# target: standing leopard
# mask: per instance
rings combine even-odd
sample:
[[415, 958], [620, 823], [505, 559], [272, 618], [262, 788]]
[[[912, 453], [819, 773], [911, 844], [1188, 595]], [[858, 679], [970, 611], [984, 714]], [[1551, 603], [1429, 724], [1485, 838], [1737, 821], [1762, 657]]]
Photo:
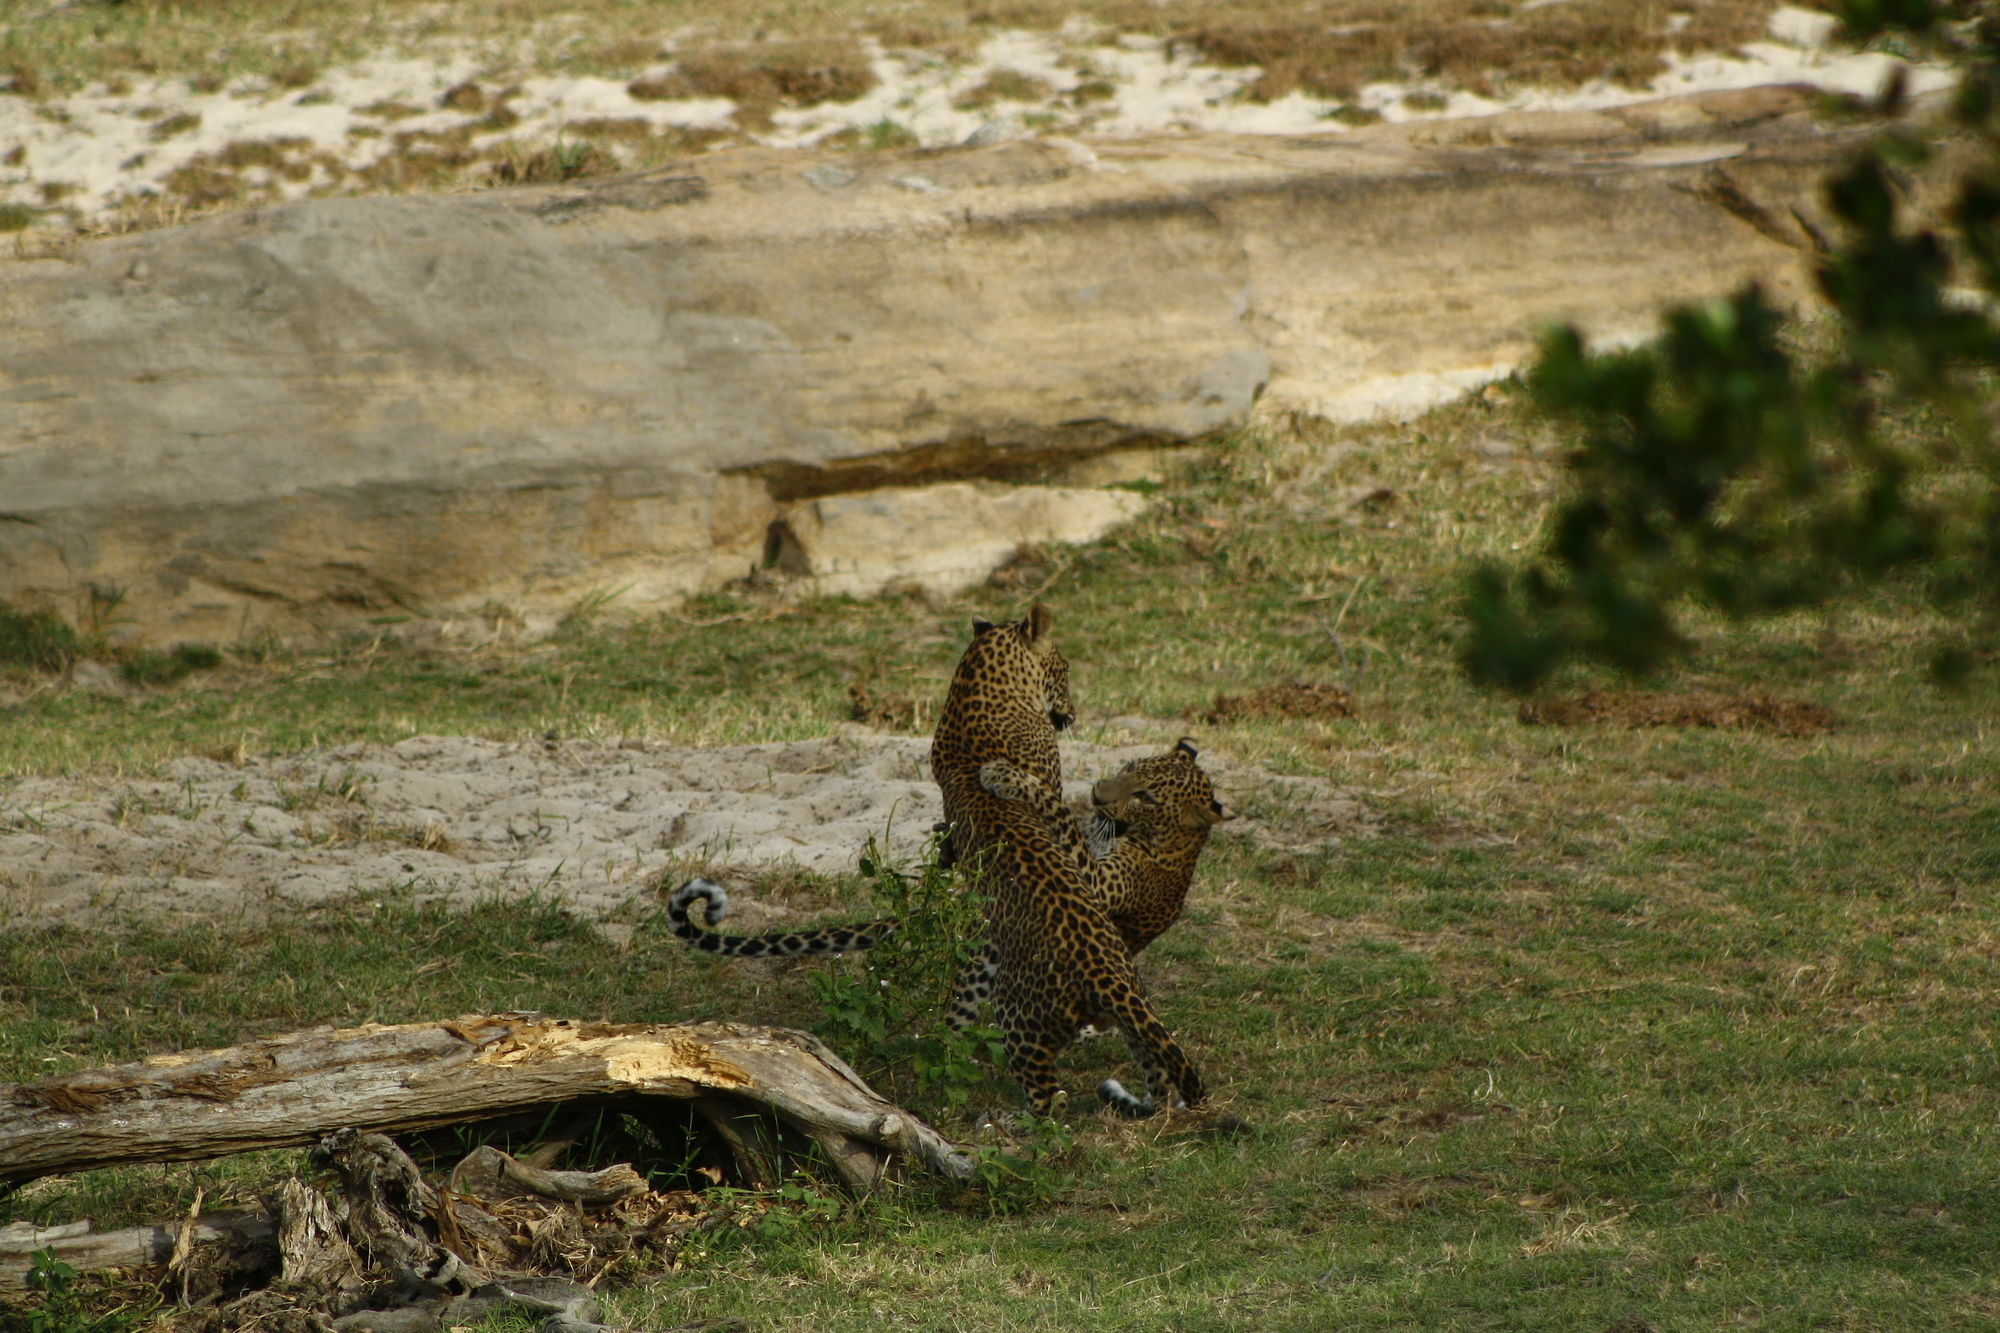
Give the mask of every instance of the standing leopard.
[[[958, 719], [973, 719], [996, 752], [971, 760], [972, 770], [985, 758], [1003, 756], [1048, 782], [1060, 786], [1060, 761], [1055, 735], [1074, 721], [1067, 664], [1050, 638], [1051, 612], [1036, 603], [1025, 620], [1000, 624], [975, 620], [972, 640], [954, 672], [931, 752], [932, 774], [939, 775], [941, 753], [951, 773], [968, 772]], [[721, 935], [691, 917], [688, 909], [700, 900], [711, 923], [726, 911], [728, 894], [721, 885], [700, 877], [684, 884], [668, 899], [668, 920], [677, 937], [704, 951], [734, 957], [776, 957], [837, 954], [869, 948], [896, 927], [894, 919], [816, 930], [743, 937]], [[978, 788], [975, 777], [937, 778], [944, 797], [946, 841], [952, 862], [963, 864], [982, 847], [975, 822], [965, 817], [969, 802], [990, 801]], [[981, 954], [962, 972], [954, 989], [953, 1023], [962, 1027], [973, 1012], [962, 997], [980, 993], [991, 970], [991, 957]]]
[[[988, 943], [998, 971], [992, 974], [993, 997], [1011, 1066], [1035, 1112], [1047, 1112], [1058, 1089], [1051, 1058], [1084, 1024], [1097, 1021], [1117, 1026], [1145, 1071], [1148, 1097], [1142, 1102], [1108, 1079], [1099, 1094], [1123, 1115], [1146, 1115], [1166, 1103], [1196, 1104], [1205, 1094], [1198, 1073], [1147, 1004], [1132, 969], [1124, 939], [1105, 914], [1100, 879], [1083, 865], [1090, 857], [1082, 832], [1066, 817], [1052, 831], [1050, 818], [1025, 803], [996, 796], [979, 783], [982, 766], [1001, 760], [995, 781], [1032, 779], [1050, 793], [1061, 790], [1056, 731], [1072, 721], [1067, 664], [1053, 644], [1050, 612], [1037, 604], [1023, 621], [998, 624], [979, 622], [954, 674], [930, 755], [958, 861], [972, 868], [988, 903]], [[675, 895], [682, 905], [713, 894], [696, 882]], [[976, 972], [961, 977], [961, 996], [985, 980]]]
[[[1133, 958], [1176, 921], [1182, 912], [1197, 860], [1214, 825], [1227, 818], [1190, 740], [1184, 737], [1166, 754], [1130, 761], [1115, 775], [1093, 785], [1091, 817], [1081, 829], [1107, 914]], [[1037, 783], [999, 791], [989, 785], [989, 792], [1027, 801], [1042, 813], [1058, 836], [1068, 813], [1058, 794]]]
[[931, 760], [957, 856], [987, 900], [987, 940], [995, 962], [992, 996], [1010, 1067], [1035, 1113], [1046, 1113], [1059, 1089], [1052, 1058], [1088, 1022], [1116, 1025], [1145, 1073], [1148, 1097], [1139, 1101], [1109, 1079], [1099, 1093], [1119, 1113], [1141, 1117], [1174, 1100], [1192, 1106], [1205, 1095], [1200, 1075], [1146, 1003], [1119, 932], [1110, 923], [1082, 833], [1071, 819], [1051, 820], [1026, 803], [997, 796], [982, 783], [982, 772], [1003, 784], [1037, 782], [1049, 793], [1061, 792], [1055, 730], [1071, 718], [1067, 666], [1052, 642], [1050, 612], [1038, 603], [1023, 621], [1000, 625], [979, 623], [954, 675], [933, 741]]
[[[1165, 754], [1130, 761], [1116, 774], [1093, 785], [1091, 813], [1080, 825], [1058, 793], [1032, 776], [1009, 767], [981, 773], [982, 786], [993, 795], [1024, 803], [1047, 823], [1050, 835], [1064, 844], [1080, 835], [1085, 855], [1081, 870], [1132, 959], [1180, 917], [1200, 854], [1214, 825], [1226, 818], [1191, 741], [1185, 738]], [[967, 1026], [990, 995], [995, 959], [990, 942], [980, 956], [984, 965], [974, 988], [954, 994], [953, 1026]]]

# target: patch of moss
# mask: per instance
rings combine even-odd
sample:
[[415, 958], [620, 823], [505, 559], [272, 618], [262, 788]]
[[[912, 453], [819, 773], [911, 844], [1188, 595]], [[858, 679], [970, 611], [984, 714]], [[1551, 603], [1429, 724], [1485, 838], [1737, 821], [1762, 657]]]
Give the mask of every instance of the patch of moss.
[[221, 664], [222, 654], [212, 646], [201, 644], [180, 644], [169, 650], [139, 650], [125, 659], [120, 668], [121, 675], [132, 684], [157, 686], [175, 683], [196, 671], [213, 669]]

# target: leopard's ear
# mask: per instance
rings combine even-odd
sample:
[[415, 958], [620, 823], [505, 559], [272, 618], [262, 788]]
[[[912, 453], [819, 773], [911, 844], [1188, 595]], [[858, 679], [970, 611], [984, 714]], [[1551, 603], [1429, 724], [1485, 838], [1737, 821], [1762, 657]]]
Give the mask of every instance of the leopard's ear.
[[1181, 737], [1174, 748], [1178, 752], [1184, 753], [1191, 759], [1197, 759], [1199, 753], [1189, 737]]
[[1212, 826], [1226, 820], [1228, 816], [1218, 801], [1212, 800], [1205, 805], [1193, 806], [1186, 811], [1183, 821], [1186, 827], [1193, 829]]
[[1095, 805], [1108, 806], [1124, 800], [1141, 784], [1137, 773], [1123, 772], [1097, 781], [1092, 787], [1092, 800]]
[[1047, 654], [1053, 646], [1050, 634], [1053, 616], [1046, 606], [1038, 602], [1031, 606], [1027, 618], [1022, 622], [1024, 637], [1030, 649], [1039, 656]]
[[994, 623], [979, 619], [975, 619], [972, 624], [972, 631], [975, 638], [995, 628]]

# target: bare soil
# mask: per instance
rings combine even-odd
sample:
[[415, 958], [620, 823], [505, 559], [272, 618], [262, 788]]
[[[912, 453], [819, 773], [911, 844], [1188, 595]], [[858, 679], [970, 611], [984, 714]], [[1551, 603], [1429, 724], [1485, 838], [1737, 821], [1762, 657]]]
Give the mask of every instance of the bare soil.
[[1243, 696], [1218, 696], [1213, 707], [1200, 719], [1209, 724], [1219, 724], [1241, 719], [1287, 718], [1324, 720], [1356, 717], [1353, 695], [1347, 689], [1320, 683], [1294, 682], [1268, 687]]
[[[147, 779], [29, 777], [0, 788], [0, 920], [102, 925], [123, 917], [229, 916], [293, 910], [336, 899], [394, 892], [465, 903], [495, 895], [555, 897], [585, 915], [601, 916], [632, 902], [664, 874], [702, 872], [746, 877], [788, 866], [828, 874], [851, 871], [870, 836], [904, 861], [913, 861], [943, 810], [927, 770], [928, 740], [868, 733], [857, 727], [841, 737], [702, 750], [629, 741], [501, 740], [425, 735], [390, 745], [359, 744], [283, 757], [182, 758]], [[1374, 824], [1369, 810], [1329, 781], [1264, 773], [1209, 750], [1202, 757], [1233, 817], [1226, 834], [1295, 849], [1324, 848]], [[1074, 792], [1161, 744], [1102, 746], [1067, 742], [1063, 761]]]
[[1827, 732], [1838, 724], [1832, 710], [1808, 701], [1785, 699], [1759, 692], [1740, 694], [1619, 692], [1591, 690], [1576, 697], [1525, 701], [1518, 711], [1523, 724], [1574, 727], [1588, 725], [1616, 725], [1631, 728], [1659, 727], [1767, 730], [1799, 737]]

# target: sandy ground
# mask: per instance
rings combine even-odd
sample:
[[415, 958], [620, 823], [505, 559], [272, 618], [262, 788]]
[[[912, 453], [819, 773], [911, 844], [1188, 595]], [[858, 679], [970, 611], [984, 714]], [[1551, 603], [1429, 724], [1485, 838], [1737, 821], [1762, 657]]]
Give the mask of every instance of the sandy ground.
[[[361, 895], [403, 892], [462, 904], [494, 896], [544, 895], [595, 918], [623, 906], [664, 873], [720, 872], [731, 885], [749, 883], [760, 868], [789, 864], [827, 873], [850, 871], [871, 835], [911, 861], [942, 810], [926, 767], [928, 739], [885, 736], [857, 729], [830, 739], [701, 750], [623, 742], [511, 742], [440, 736], [237, 762], [193, 757], [171, 762], [156, 781], [25, 778], [0, 787], [0, 922], [105, 925], [123, 916], [240, 918]], [[1210, 752], [1203, 759], [1233, 817], [1223, 834], [1303, 851], [1329, 847], [1376, 822], [1364, 805], [1322, 780], [1271, 775]], [[1090, 781], [1160, 746], [1065, 744], [1064, 762], [1072, 796], [1083, 796]], [[731, 924], [754, 930], [762, 922], [753, 894]]]
[[[736, 107], [725, 98], [657, 102], [632, 97], [629, 78], [497, 76], [490, 55], [442, 49], [324, 70], [309, 89], [282, 89], [260, 82], [200, 93], [180, 79], [135, 79], [59, 97], [0, 96], [0, 204], [34, 209], [38, 227], [93, 225], [149, 199], [173, 197], [175, 173], [226, 167], [240, 178], [246, 202], [384, 188], [361, 173], [406, 147], [408, 136], [471, 134], [462, 149], [477, 153], [514, 145], [524, 154], [563, 141], [566, 127], [589, 121], [642, 123], [652, 130], [729, 130]], [[872, 53], [877, 86], [855, 101], [777, 111], [767, 132], [732, 137], [801, 148], [845, 131], [893, 128], [926, 147], [1029, 133], [1131, 135], [1176, 131], [1339, 135], [1356, 110], [1390, 121], [1461, 118], [1521, 109], [1598, 108], [1676, 93], [1799, 81], [1845, 92], [1873, 93], [1895, 60], [1828, 47], [1829, 16], [1785, 7], [1772, 19], [1770, 40], [1748, 44], [1733, 57], [1670, 58], [1670, 69], [1645, 90], [1601, 82], [1561, 92], [1526, 89], [1498, 101], [1440, 85], [1372, 83], [1347, 105], [1296, 93], [1265, 104], [1242, 96], [1260, 70], [1208, 66], [1155, 40], [1074, 27], [1057, 34], [1007, 33], [989, 40], [966, 62], [913, 51]], [[1046, 99], [965, 108], [966, 94], [1006, 71], [1039, 80]], [[473, 80], [509, 88], [505, 128], [480, 129], [489, 107], [449, 108], [451, 90]], [[1945, 70], [1916, 69], [1910, 91], [1923, 92], [1949, 83]], [[616, 159], [636, 150], [606, 141], [598, 148]]]

